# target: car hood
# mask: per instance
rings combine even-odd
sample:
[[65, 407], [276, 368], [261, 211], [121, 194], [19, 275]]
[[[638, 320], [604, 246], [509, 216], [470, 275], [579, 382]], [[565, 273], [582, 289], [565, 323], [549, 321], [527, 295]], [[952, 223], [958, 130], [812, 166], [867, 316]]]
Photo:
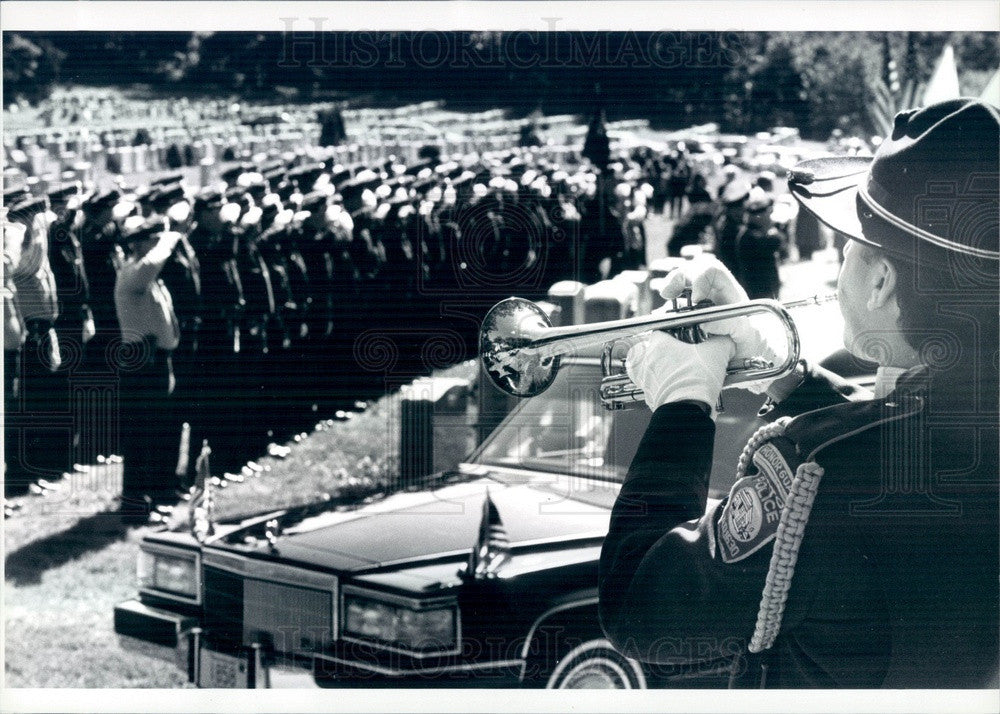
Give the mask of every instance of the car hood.
[[487, 497], [492, 500], [512, 548], [540, 542], [603, 536], [607, 532], [610, 510], [619, 485], [563, 476], [545, 475], [507, 484], [486, 477], [431, 490], [398, 493], [351, 510], [330, 510], [302, 518], [278, 517], [283, 530], [270, 545], [265, 539], [246, 537], [250, 529], [240, 529], [225, 536], [228, 549], [265, 553], [272, 557], [339, 571], [361, 571], [468, 553], [478, 539]]

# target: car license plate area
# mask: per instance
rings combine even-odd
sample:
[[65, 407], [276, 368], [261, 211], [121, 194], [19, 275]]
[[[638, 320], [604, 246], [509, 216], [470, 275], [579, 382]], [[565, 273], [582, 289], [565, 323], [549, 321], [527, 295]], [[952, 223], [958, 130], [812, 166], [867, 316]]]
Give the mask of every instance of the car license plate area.
[[202, 688], [247, 688], [249, 684], [249, 662], [246, 656], [234, 656], [202, 648], [199, 659], [198, 686]]

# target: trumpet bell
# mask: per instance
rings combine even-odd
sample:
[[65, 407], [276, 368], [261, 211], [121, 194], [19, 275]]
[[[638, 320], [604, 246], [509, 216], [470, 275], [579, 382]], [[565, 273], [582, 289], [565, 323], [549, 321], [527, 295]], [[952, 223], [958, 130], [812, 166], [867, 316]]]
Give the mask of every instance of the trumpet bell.
[[545, 391], [555, 379], [560, 363], [560, 355], [550, 355], [533, 348], [534, 338], [546, 329], [551, 328], [551, 324], [544, 312], [532, 302], [521, 298], [512, 297], [495, 304], [485, 317], [480, 330], [479, 347], [482, 363], [491, 381], [503, 392], [519, 397], [531, 397]]

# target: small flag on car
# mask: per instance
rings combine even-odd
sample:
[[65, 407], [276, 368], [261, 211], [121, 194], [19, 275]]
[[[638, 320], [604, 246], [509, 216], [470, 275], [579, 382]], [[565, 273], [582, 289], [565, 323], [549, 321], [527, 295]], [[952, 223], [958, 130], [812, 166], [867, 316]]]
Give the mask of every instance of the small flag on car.
[[501, 566], [511, 558], [509, 538], [501, 520], [498, 510], [487, 489], [486, 495], [483, 503], [483, 512], [477, 540], [470, 555], [465, 574], [479, 580], [494, 577]]
[[201, 451], [195, 462], [196, 479], [191, 491], [191, 499], [188, 505], [188, 521], [192, 533], [199, 542], [203, 542], [215, 532], [213, 520], [214, 513], [214, 501], [213, 497], [209, 461], [211, 449], [204, 439]]

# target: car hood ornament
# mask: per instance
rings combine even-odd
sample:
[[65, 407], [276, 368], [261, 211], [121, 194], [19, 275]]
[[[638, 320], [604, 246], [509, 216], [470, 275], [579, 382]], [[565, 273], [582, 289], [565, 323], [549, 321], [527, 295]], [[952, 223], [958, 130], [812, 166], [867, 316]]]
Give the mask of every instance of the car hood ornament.
[[498, 509], [493, 501], [487, 488], [483, 504], [483, 511], [477, 539], [474, 545], [465, 568], [461, 573], [464, 577], [478, 580], [496, 577], [497, 571], [511, 558], [509, 538], [501, 520]]
[[277, 543], [282, 532], [281, 521], [276, 517], [265, 522], [265, 538], [272, 553], [277, 552]]

